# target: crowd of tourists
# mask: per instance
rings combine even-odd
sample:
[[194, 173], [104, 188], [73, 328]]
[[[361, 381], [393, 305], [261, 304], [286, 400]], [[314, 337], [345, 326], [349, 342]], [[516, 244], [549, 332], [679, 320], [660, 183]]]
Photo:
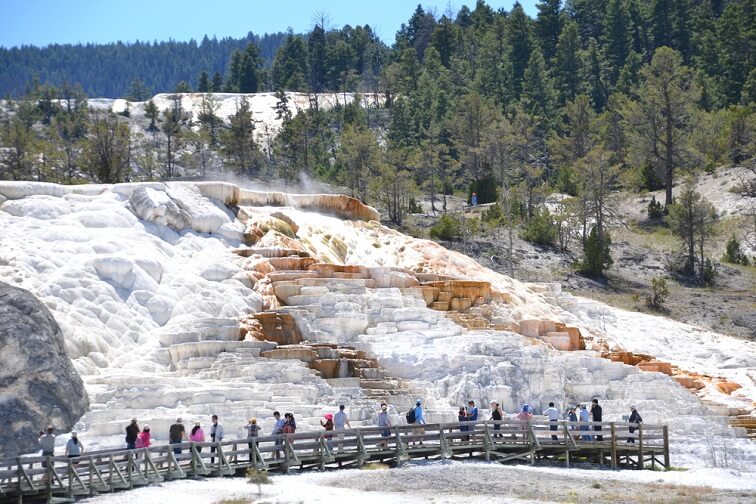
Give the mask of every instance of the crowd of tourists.
[[[578, 432], [578, 436], [587, 441], [603, 441], [601, 422], [603, 418], [602, 408], [597, 399], [593, 399], [590, 411], [584, 403], [567, 407], [563, 412], [556, 408], [554, 402], [550, 402], [547, 409], [541, 413], [549, 420], [551, 431], [557, 431], [560, 419], [575, 422], [569, 428]], [[200, 421], [195, 421], [192, 428], [187, 431], [182, 418], [178, 417], [168, 430], [169, 444], [174, 445], [173, 452], [178, 455], [182, 453], [182, 443], [188, 442], [203, 443], [209, 442], [214, 443], [222, 442], [226, 433], [217, 415], [212, 415], [208, 437]], [[352, 428], [345, 404], [340, 404], [336, 413], [326, 413], [320, 423], [327, 433], [324, 437], [329, 448], [333, 449], [335, 436], [338, 449], [342, 450], [345, 430]], [[493, 421], [493, 438], [502, 438], [502, 422], [507, 418], [530, 422], [534, 417], [534, 409], [527, 404], [523, 404], [517, 413], [507, 415], [497, 401], [491, 401], [489, 420]], [[125, 430], [126, 449], [149, 448], [152, 444], [150, 426], [145, 424], [140, 428], [137, 418], [132, 418]], [[460, 406], [458, 412], [459, 430], [464, 433], [474, 431], [475, 422], [481, 420], [478, 408], [471, 399], [466, 405]], [[279, 411], [274, 411], [271, 435], [293, 434], [298, 430], [294, 413], [286, 412], [282, 417]], [[405, 415], [406, 424], [418, 426], [417, 433], [422, 433], [425, 421], [422, 400], [418, 399]], [[39, 443], [42, 456], [54, 456], [56, 440], [53, 427], [48, 427], [45, 432], [40, 432]], [[388, 438], [391, 434], [392, 424], [386, 403], [381, 403], [377, 418], [377, 424], [381, 437]], [[252, 461], [252, 449], [261, 431], [257, 418], [249, 418], [247, 424], [242, 427], [245, 432]], [[85, 451], [76, 431], [71, 433], [65, 447], [65, 455], [70, 458], [79, 457]], [[632, 424], [639, 424], [643, 421], [635, 405], [630, 405], [631, 412], [626, 421]], [[275, 442], [274, 458], [279, 458], [284, 437], [279, 437]], [[629, 426], [628, 443], [635, 443], [634, 434], [636, 427]], [[551, 435], [552, 440], [558, 440], [557, 433]], [[215, 454], [215, 447], [210, 445], [210, 452]], [[378, 446], [387, 446], [384, 440]], [[461, 438], [469, 440], [469, 434]], [[202, 452], [202, 445], [196, 448]], [[527, 424], [522, 424], [523, 430]]]

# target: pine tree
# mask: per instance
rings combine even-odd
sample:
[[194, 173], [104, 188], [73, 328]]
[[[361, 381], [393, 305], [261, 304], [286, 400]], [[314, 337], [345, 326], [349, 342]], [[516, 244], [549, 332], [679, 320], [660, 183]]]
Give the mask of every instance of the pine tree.
[[519, 99], [522, 91], [522, 85], [525, 71], [527, 67], [531, 55], [532, 45], [528, 18], [521, 5], [517, 3], [510, 14], [509, 21], [507, 42], [510, 49], [509, 59], [512, 66], [512, 84], [515, 99]]
[[561, 0], [540, 0], [536, 6], [538, 10], [535, 26], [535, 31], [542, 49], [544, 59], [550, 63], [555, 56], [557, 44], [560, 36], [562, 19], [560, 14]]
[[568, 101], [574, 100], [578, 93], [582, 92], [582, 88], [583, 64], [580, 53], [580, 44], [577, 24], [572, 21], [568, 21], [565, 25], [560, 35], [557, 45], [557, 53], [555, 63], [555, 73], [556, 87], [558, 91], [560, 105]]
[[681, 163], [685, 148], [685, 138], [690, 124], [691, 114], [697, 100], [698, 90], [692, 85], [689, 69], [683, 65], [681, 54], [667, 47], [657, 49], [651, 62], [641, 70], [641, 76], [645, 80], [638, 91], [638, 101], [628, 103], [623, 113], [629, 124], [634, 137], [636, 149], [663, 174], [666, 189], [665, 208], [672, 204], [672, 191], [675, 170]]
[[198, 80], [198, 84], [197, 91], [201, 93], [206, 93], [210, 91], [209, 77], [207, 72], [203, 71], [200, 75]]
[[221, 137], [221, 152], [238, 175], [252, 174], [256, 171], [257, 165], [258, 149], [254, 137], [254, 123], [247, 97], [241, 97], [237, 102], [237, 109], [235, 114], [229, 117], [229, 127]]
[[151, 98], [145, 105], [144, 109], [145, 117], [150, 118], [150, 123], [148, 127], [148, 131], [156, 131], [157, 127], [156, 123], [159, 117], [159, 110], [157, 106]]
[[254, 93], [258, 91], [259, 85], [259, 72], [262, 65], [262, 60], [260, 56], [259, 50], [255, 44], [249, 44], [243, 53], [239, 75], [238, 88], [238, 92], [243, 93]]
[[522, 98], [525, 110], [532, 115], [536, 115], [545, 121], [551, 120], [554, 109], [555, 94], [552, 81], [546, 69], [544, 58], [538, 46], [536, 46], [532, 52], [527, 68], [524, 75]]
[[604, 36], [605, 58], [609, 68], [609, 73], [610, 83], [613, 84], [617, 81], [620, 71], [625, 64], [628, 54], [630, 41], [628, 32], [629, 22], [629, 17], [624, 0], [609, 0], [607, 7], [606, 15], [604, 19]]
[[212, 82], [211, 88], [210, 90], [214, 93], [218, 93], [222, 91], [223, 87], [223, 79], [222, 75], [218, 72], [216, 72], [213, 77]]

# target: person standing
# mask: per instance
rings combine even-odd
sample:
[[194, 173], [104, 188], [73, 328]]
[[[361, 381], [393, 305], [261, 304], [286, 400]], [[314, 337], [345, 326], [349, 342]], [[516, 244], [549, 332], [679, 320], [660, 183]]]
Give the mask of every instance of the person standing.
[[331, 433], [334, 429], [333, 414], [329, 413], [324, 415], [325, 421], [321, 420], [320, 423], [327, 433], [324, 437], [329, 450], [333, 450], [332, 435]]
[[347, 414], [345, 412], [345, 405], [341, 404], [339, 407], [339, 411], [334, 416], [334, 430], [336, 431], [337, 439], [339, 440], [338, 449], [340, 453], [343, 449], [343, 444], [345, 427], [348, 426], [351, 430], [351, 425], [348, 418]]
[[[186, 438], [186, 434], [182, 419], [183, 418], [179, 417], [174, 424], [171, 425], [169, 431], [169, 444], [179, 444], [183, 442]], [[174, 447], [173, 451], [175, 455], [180, 455], [182, 451], [181, 447]]]
[[[460, 432], [466, 433], [469, 429], [466, 423], [468, 419], [467, 411], [465, 406], [460, 406], [458, 413], [458, 421], [460, 425], [459, 428]], [[464, 441], [469, 441], [469, 436], [465, 434], [461, 439]]]
[[[569, 422], [574, 423], [578, 421], [578, 419], [575, 407], [571, 407], [569, 410], [568, 414], [568, 418]], [[570, 430], [576, 430], [576, 426], [575, 425], [571, 425]]]
[[477, 206], [478, 198], [477, 199], [477, 195], [474, 191], [471, 196], [471, 206]]
[[65, 451], [65, 455], [69, 458], [76, 458], [80, 456], [84, 450], [83, 444], [78, 440], [77, 432], [73, 431], [75, 432], [71, 432], [71, 437], [68, 441], [66, 445]]
[[[530, 408], [528, 404], [524, 404], [519, 412], [516, 417], [519, 420], [523, 422], [531, 422], [533, 416], [531, 412], [530, 413]], [[523, 435], [523, 440], [527, 440], [528, 436], [529, 424], [527, 423], [523, 423], [521, 426], [521, 430], [526, 431]]]
[[151, 444], [151, 440], [150, 429], [149, 425], [144, 425], [142, 431], [137, 438], [135, 445], [136, 448], [148, 448]]
[[[579, 414], [579, 419], [581, 424], [590, 422], [590, 417], [589, 412], [585, 404], [581, 404]], [[590, 431], [590, 425], [580, 425], [580, 431]], [[592, 435], [583, 435], [582, 438], [585, 441], [592, 441]]]
[[[592, 406], [590, 411], [593, 422], [602, 422], [602, 407], [598, 404], [598, 399], [592, 399]], [[594, 425], [593, 431], [602, 431], [602, 425]], [[603, 436], [599, 434], [595, 437], [597, 441], [603, 441]]]
[[[383, 403], [381, 405], [381, 410], [378, 416], [378, 425], [381, 429], [381, 436], [384, 438], [388, 438], [390, 435], [390, 430], [389, 430], [392, 426], [387, 409], [387, 404]], [[387, 445], [385, 441], [382, 441], [379, 446], [386, 447]]]
[[260, 428], [257, 423], [257, 418], [250, 418], [245, 428], [248, 441], [248, 448], [250, 449], [249, 460], [251, 463], [253, 460], [253, 447], [256, 443], [256, 438], [258, 437]]
[[276, 459], [280, 458], [280, 451], [278, 448], [283, 445], [283, 438], [279, 436], [283, 435], [283, 429], [285, 424], [285, 420], [281, 418], [280, 411], [274, 411], [273, 415], [275, 420], [274, 427], [271, 435], [278, 436], [280, 437], [275, 440], [275, 445], [277, 448], [274, 453], [274, 458]]
[[503, 411], [501, 407], [498, 402], [492, 400], [491, 405], [491, 419], [494, 423], [493, 429], [494, 431], [494, 438], [500, 438], [504, 436], [499, 432], [501, 429], [501, 423], [500, 423], [503, 418]]
[[[644, 421], [641, 416], [638, 412], [635, 405], [631, 405], [631, 414], [628, 420], [629, 424], [640, 424]], [[630, 435], [627, 440], [628, 443], [635, 443], [635, 438], [634, 434], [636, 427], [630, 425], [629, 430]]]
[[[40, 431], [39, 434], [38, 442], [41, 449], [41, 455], [44, 457], [50, 457], [54, 456], [55, 442], [54, 427], [48, 426], [45, 432]], [[43, 463], [43, 467], [46, 468], [47, 466], [47, 459]]]
[[125, 429], [126, 434], [125, 438], [127, 449], [135, 449], [136, 441], [140, 431], [136, 418], [132, 418], [130, 423]]
[[[558, 422], [560, 415], [559, 410], [555, 408], [554, 402], [550, 402], [548, 408], [543, 414], [548, 417], [550, 423], [549, 428], [552, 431], [557, 431], [558, 427]], [[558, 439], [557, 435], [553, 434], [551, 436], [552, 440], [557, 441]]]
[[[211, 441], [214, 443], [219, 443], [223, 441], [224, 435], [224, 430], [223, 426], [219, 422], [218, 415], [213, 414], [211, 418], [212, 422], [211, 431]], [[211, 446], [211, 453], [216, 453], [216, 446]], [[211, 457], [210, 464], [214, 463], [214, 457]]]
[[[203, 430], [201, 427], [201, 422], [197, 421], [191, 431], [189, 438], [192, 441], [196, 443], [205, 443], [205, 435]], [[202, 447], [196, 447], [198, 452], [201, 452]]]

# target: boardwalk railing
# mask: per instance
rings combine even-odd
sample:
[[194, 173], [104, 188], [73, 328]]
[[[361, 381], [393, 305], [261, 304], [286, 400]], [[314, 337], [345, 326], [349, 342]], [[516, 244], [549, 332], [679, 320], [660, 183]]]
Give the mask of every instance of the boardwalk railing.
[[69, 500], [75, 497], [131, 488], [165, 480], [202, 476], [221, 476], [242, 473], [248, 468], [287, 471], [293, 468], [359, 467], [370, 461], [395, 463], [414, 458], [480, 457], [490, 461], [528, 460], [532, 465], [541, 459], [559, 459], [569, 466], [572, 459], [589, 459], [612, 468], [628, 467], [642, 469], [648, 463], [670, 468], [668, 433], [667, 426], [608, 422], [573, 422], [540, 420], [522, 421], [508, 420], [396, 426], [389, 429], [374, 427], [335, 431], [315, 431], [209, 443], [189, 442], [131, 450], [120, 449], [89, 452], [77, 458], [28, 456], [0, 460], [0, 502], [22, 502], [25, 497], [46, 498], [48, 502]]

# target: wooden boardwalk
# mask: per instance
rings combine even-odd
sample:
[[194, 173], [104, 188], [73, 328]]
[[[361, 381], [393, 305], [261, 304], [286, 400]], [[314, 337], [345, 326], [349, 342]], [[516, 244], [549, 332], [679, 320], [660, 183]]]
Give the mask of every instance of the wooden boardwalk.
[[[76, 498], [138, 487], [161, 481], [186, 478], [242, 475], [249, 468], [286, 472], [295, 469], [355, 468], [374, 461], [395, 465], [407, 460], [422, 458], [475, 458], [500, 462], [524, 460], [534, 464], [541, 460], [557, 460], [567, 465], [577, 460], [588, 460], [613, 469], [655, 467], [670, 468], [667, 426], [641, 424], [631, 436], [628, 429], [635, 424], [609, 422], [597, 423], [501, 420], [417, 426], [403, 425], [384, 430], [375, 427], [333, 432], [331, 438], [324, 430], [212, 443], [187, 442], [179, 445], [162, 445], [132, 450], [119, 449], [85, 453], [79, 458], [28, 456], [0, 460], [0, 503], [45, 502], [71, 502]], [[602, 431], [586, 430], [595, 426], [601, 426]], [[181, 454], [174, 454], [174, 448], [181, 448]]]

